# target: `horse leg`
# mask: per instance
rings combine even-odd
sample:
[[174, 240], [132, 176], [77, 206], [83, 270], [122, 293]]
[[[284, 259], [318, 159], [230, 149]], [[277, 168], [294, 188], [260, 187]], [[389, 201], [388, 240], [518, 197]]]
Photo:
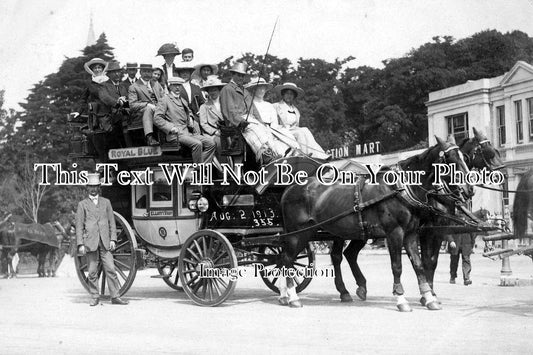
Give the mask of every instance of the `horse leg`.
[[[303, 250], [310, 239], [309, 236], [313, 235], [313, 231], [309, 233], [303, 233], [296, 238], [292, 238], [284, 243], [281, 255], [281, 259], [283, 267], [282, 270], [288, 273], [296, 271], [293, 266], [299, 252]], [[286, 279], [288, 302], [289, 307], [294, 308], [300, 308], [303, 306], [296, 292], [296, 285], [292, 277], [287, 276]], [[284, 278], [282, 274], [282, 278]]]
[[356, 295], [362, 300], [366, 300], [367, 291], [366, 284], [366, 279], [361, 271], [357, 262], [357, 258], [359, 253], [366, 244], [366, 240], [352, 240], [344, 251], [344, 255], [349, 263], [352, 273], [355, 279], [358, 286], [356, 291]]
[[340, 295], [341, 302], [352, 302], [353, 300], [346, 288], [342, 277], [341, 268], [341, 264], [343, 256], [342, 251], [344, 244], [344, 240], [338, 238], [334, 238], [331, 250], [330, 255], [334, 270], [335, 275], [334, 280], [336, 288]]
[[421, 259], [418, 250], [418, 241], [417, 234], [413, 233], [406, 234], [404, 241], [404, 246], [408, 255], [418, 280], [419, 287], [421, 295], [425, 298], [426, 302], [426, 307], [431, 310], [440, 310], [441, 308], [438, 304], [435, 297], [432, 295], [432, 291], [427, 281]]
[[54, 277], [56, 276], [56, 272], [58, 267], [59, 255], [59, 248], [52, 248], [49, 255], [49, 260], [51, 271], [51, 276]]
[[411, 312], [412, 310], [408, 302], [404, 296], [404, 290], [401, 281], [402, 265], [401, 258], [402, 244], [404, 232], [402, 228], [398, 226], [388, 235], [388, 245], [392, 271], [393, 275], [393, 294], [397, 299], [397, 307], [400, 312]]
[[[433, 281], [438, 261], [442, 239], [440, 235], [423, 234], [419, 236], [419, 240], [421, 249], [422, 257], [422, 262], [427, 280], [432, 292], [432, 295], [436, 298]], [[426, 306], [426, 299], [422, 296], [419, 302], [424, 306]], [[440, 305], [440, 301], [436, 300]]]
[[39, 278], [40, 277], [44, 277], [46, 276], [45, 271], [45, 262], [46, 254], [41, 251], [39, 251], [37, 255], [38, 265], [38, 269], [37, 269]]

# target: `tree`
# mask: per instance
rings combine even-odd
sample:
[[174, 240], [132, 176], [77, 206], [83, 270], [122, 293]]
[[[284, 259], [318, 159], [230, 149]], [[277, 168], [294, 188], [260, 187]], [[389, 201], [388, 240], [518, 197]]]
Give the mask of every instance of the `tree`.
[[[464, 83], [468, 80], [474, 80], [502, 75], [512, 67], [518, 60], [533, 62], [533, 39], [519, 31], [503, 34], [493, 29], [477, 33], [470, 37], [457, 41], [450, 36], [434, 37], [432, 41], [408, 52], [405, 56], [384, 61], [384, 69], [361, 67], [347, 70], [341, 77], [343, 97], [347, 106], [346, 112], [348, 126], [356, 130], [358, 138], [362, 141], [367, 141], [377, 136], [382, 141], [384, 150], [401, 149], [417, 145], [427, 140], [427, 113], [425, 103], [428, 99], [429, 92]], [[395, 132], [394, 140], [390, 141], [387, 132]]]
[[[84, 63], [93, 58], [98, 57], [108, 61], [113, 59], [113, 48], [108, 45], [105, 34], [102, 34], [94, 45], [84, 48], [82, 55], [74, 58], [66, 58], [56, 73], [50, 74], [32, 88], [25, 102], [20, 104], [24, 111], [16, 113], [7, 126], [0, 133], [5, 142], [1, 147], [0, 162], [0, 175], [4, 181], [9, 180], [16, 176], [23, 177], [26, 172], [25, 156], [31, 157], [31, 161], [37, 163], [60, 163], [67, 170], [72, 162], [68, 155], [69, 151], [69, 135], [66, 118], [69, 112], [82, 110], [84, 104], [82, 99], [89, 82], [89, 76], [84, 69]], [[55, 213], [58, 207], [65, 212], [72, 210], [77, 202], [77, 188], [52, 185], [47, 194], [42, 196], [40, 201], [42, 220], [46, 220]], [[89, 168], [88, 162], [79, 162], [81, 168]], [[34, 218], [32, 211], [29, 217]]]
[[38, 216], [41, 203], [48, 189], [48, 186], [39, 184], [39, 176], [33, 169], [33, 163], [26, 157], [23, 170], [15, 176], [15, 181], [13, 194], [16, 194], [15, 202], [17, 206], [21, 208], [27, 217], [33, 222], [38, 223], [39, 219]]

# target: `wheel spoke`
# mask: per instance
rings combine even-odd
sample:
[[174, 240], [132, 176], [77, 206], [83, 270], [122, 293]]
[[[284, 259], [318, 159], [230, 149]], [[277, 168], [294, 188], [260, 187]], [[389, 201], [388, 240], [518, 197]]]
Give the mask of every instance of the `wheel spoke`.
[[308, 258], [307, 252], [306, 254], [301, 254], [296, 257], [296, 260], [307, 258]]
[[216, 279], [221, 283], [224, 288], [226, 289], [228, 288], [228, 284], [222, 279], [220, 278]]
[[305, 268], [309, 265], [307, 265], [300, 263], [294, 262], [294, 266], [295, 265], [299, 266]]
[[198, 261], [202, 260], [201, 259], [195, 252], [193, 252], [191, 248], [187, 248], [187, 250], [189, 253], [190, 254]]
[[196, 275], [190, 279], [187, 283], [187, 286], [191, 287], [191, 286], [199, 277], [199, 275]]
[[209, 255], [208, 254], [209, 248], [208, 250], [206, 239], [208, 237], [204, 236], [202, 238], [203, 251], [203, 255], [205, 256]]
[[184, 271], [183, 270], [183, 274], [187, 274], [191, 273], [196, 272], [196, 269], [189, 269]]
[[218, 283], [219, 279], [213, 279], [213, 284], [214, 290], [217, 294], [217, 298], [218, 297], [224, 292], [222, 292]]
[[204, 255], [200, 246], [198, 242], [196, 241], [198, 240], [193, 240], [195, 246], [198, 253], [201, 259], [202, 258], [204, 257]]
[[114, 260], [115, 264], [116, 267], [117, 265], [122, 266], [122, 267], [128, 269], [126, 270], [130, 270], [131, 268], [130, 266], [115, 258]]
[[229, 262], [225, 262], [227, 263], [215, 264], [214, 263], [213, 268], [229, 267], [230, 265], [230, 263]]
[[125, 282], [127, 279], [127, 277], [125, 273], [119, 268], [115, 268], [117, 272], [124, 280]]
[[222, 253], [217, 257], [213, 260], [213, 264], [216, 264], [218, 260], [222, 258], [224, 256], [228, 255], [228, 253], [225, 249], [223, 252], [224, 253]]
[[122, 242], [116, 246], [117, 251], [118, 250], [125, 246], [127, 244], [131, 242], [127, 239], [123, 242]]
[[194, 268], [198, 263], [197, 259], [196, 261], [186, 258], [184, 258], [183, 261], [189, 264]]

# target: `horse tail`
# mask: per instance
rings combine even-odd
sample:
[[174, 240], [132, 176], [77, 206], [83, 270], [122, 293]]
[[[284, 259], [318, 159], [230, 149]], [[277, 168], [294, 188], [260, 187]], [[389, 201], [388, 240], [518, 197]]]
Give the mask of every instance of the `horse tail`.
[[529, 187], [528, 186], [528, 182], [533, 176], [533, 169], [530, 169], [523, 175], [517, 187], [517, 191], [515, 197], [513, 205], [513, 214], [514, 234], [516, 238], [523, 238], [526, 232], [528, 223], [528, 212], [533, 206], [530, 204], [532, 203], [531, 198], [533, 194], [531, 191], [527, 191]]

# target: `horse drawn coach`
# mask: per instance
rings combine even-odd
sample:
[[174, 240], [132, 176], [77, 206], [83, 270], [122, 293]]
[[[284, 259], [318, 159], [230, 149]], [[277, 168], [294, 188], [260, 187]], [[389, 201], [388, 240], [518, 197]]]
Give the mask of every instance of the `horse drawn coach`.
[[[417, 275], [424, 303], [430, 309], [440, 309], [431, 286], [441, 234], [483, 230], [476, 219], [467, 222], [455, 215], [456, 205], [471, 198], [471, 187], [466, 184], [452, 184], [445, 178], [442, 184], [435, 185], [432, 179], [434, 164], [452, 166], [466, 174], [472, 168], [491, 167], [496, 156], [492, 147], [477, 131], [475, 137], [457, 147], [454, 142], [437, 139], [437, 143], [425, 152], [398, 164], [392, 171], [424, 171], [420, 184], [387, 183], [382, 179], [388, 170], [381, 171], [375, 184], [368, 183], [368, 169], [352, 161], [341, 168], [355, 177], [348, 184], [334, 181], [338, 171], [332, 164], [303, 155], [281, 158], [261, 167], [249, 159], [239, 166], [233, 165], [244, 174], [261, 168], [267, 180], [251, 184], [230, 178], [212, 166], [193, 166], [190, 152], [185, 148], [166, 144], [164, 136], [160, 136], [161, 146], [133, 145], [127, 148], [112, 149], [107, 152], [110, 163], [118, 164], [112, 168], [117, 172], [127, 171], [138, 182], [120, 185], [115, 178], [110, 185], [102, 187], [103, 193], [113, 203], [119, 243], [113, 253], [120, 282], [120, 295], [126, 293], [132, 285], [138, 269], [142, 267], [149, 256], [156, 263], [160, 278], [173, 289], [184, 291], [195, 304], [206, 306], [218, 306], [231, 295], [237, 282], [235, 271], [246, 265], [263, 265], [261, 276], [266, 286], [275, 292], [281, 292], [280, 303], [298, 306], [297, 293], [309, 286], [314, 265], [314, 255], [309, 243], [318, 240], [333, 240], [332, 257], [335, 274], [335, 285], [343, 301], [351, 301], [350, 296], [344, 285], [340, 271], [344, 241], [349, 240], [350, 244], [344, 251], [358, 285], [357, 296], [366, 299], [366, 282], [357, 263], [357, 255], [368, 238], [387, 238], [394, 277], [393, 289], [401, 311], [409, 310], [400, 280], [402, 246], [406, 249]], [[73, 133], [72, 156], [76, 158], [93, 158], [97, 155], [91, 144], [100, 133], [87, 127], [86, 121], [70, 122]], [[304, 171], [309, 178], [306, 184], [276, 184], [273, 177], [279, 164], [293, 171]], [[84, 255], [76, 255], [75, 262], [80, 282], [88, 289], [87, 263]], [[247, 144], [239, 146], [223, 140], [223, 156], [246, 155]], [[325, 182], [313, 175], [326, 164], [332, 172]], [[101, 294], [106, 292], [105, 278], [101, 269], [99, 275]], [[295, 270], [287, 276], [272, 270]], [[140, 177], [149, 175], [151, 180], [142, 182]]]

